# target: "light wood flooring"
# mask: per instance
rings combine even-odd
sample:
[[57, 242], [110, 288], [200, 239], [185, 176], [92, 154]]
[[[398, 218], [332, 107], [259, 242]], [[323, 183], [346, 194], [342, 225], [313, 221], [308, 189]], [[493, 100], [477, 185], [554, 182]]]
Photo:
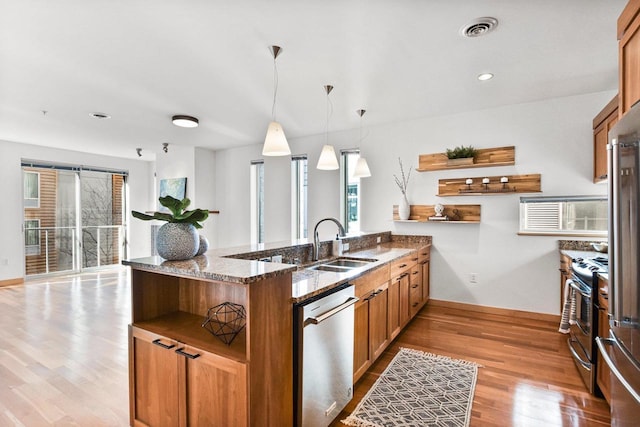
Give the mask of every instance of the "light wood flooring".
[[[127, 269], [31, 281], [23, 285], [0, 288], [0, 426], [128, 426], [127, 325], [130, 321], [130, 286]], [[539, 320], [525, 320], [508, 316], [480, 313], [427, 305], [355, 387], [355, 399], [336, 420], [344, 419], [375, 381], [401, 346], [474, 361], [481, 364], [472, 410], [471, 426], [609, 426], [608, 407], [604, 401], [587, 393], [571, 360], [566, 344], [566, 336], [557, 333], [557, 323]]]

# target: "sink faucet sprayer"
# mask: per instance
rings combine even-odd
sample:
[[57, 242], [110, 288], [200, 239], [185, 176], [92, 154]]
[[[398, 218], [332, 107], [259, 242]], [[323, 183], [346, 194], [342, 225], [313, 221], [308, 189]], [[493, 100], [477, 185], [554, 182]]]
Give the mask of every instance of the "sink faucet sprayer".
[[318, 249], [319, 243], [319, 238], [317, 230], [318, 226], [323, 222], [328, 220], [334, 222], [338, 226], [339, 232], [339, 237], [345, 237], [346, 233], [343, 226], [337, 219], [329, 217], [330, 218], [325, 218], [318, 221], [315, 226], [314, 229], [313, 261], [318, 261], [319, 247]]

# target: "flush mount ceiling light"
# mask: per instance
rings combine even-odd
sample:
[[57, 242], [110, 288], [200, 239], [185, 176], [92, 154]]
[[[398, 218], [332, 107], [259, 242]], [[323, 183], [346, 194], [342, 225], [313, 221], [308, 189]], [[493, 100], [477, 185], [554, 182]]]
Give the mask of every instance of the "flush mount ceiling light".
[[491, 79], [495, 76], [491, 73], [482, 73], [478, 75], [477, 78], [480, 81], [486, 81]]
[[336, 170], [340, 168], [338, 163], [336, 154], [333, 146], [328, 143], [329, 127], [330, 107], [332, 107], [329, 97], [330, 92], [333, 90], [333, 86], [329, 85], [325, 85], [324, 88], [326, 92], [327, 96], [327, 108], [326, 121], [325, 144], [322, 149], [317, 165], [317, 169], [322, 170]]
[[194, 128], [198, 126], [200, 121], [196, 118], [191, 116], [185, 115], [173, 115], [172, 120], [173, 124], [180, 127], [190, 128]]
[[[104, 113], [96, 112], [92, 112], [94, 113], [90, 113], [90, 116], [97, 119], [109, 119], [112, 117], [109, 115]], [[44, 114], [46, 114], [45, 112]]]
[[278, 76], [277, 72], [276, 59], [282, 51], [282, 48], [278, 46], [271, 46], [270, 50], [272, 54], [274, 63], [274, 88], [272, 108], [272, 121], [269, 123], [263, 147], [262, 154], [265, 156], [286, 156], [291, 154], [289, 146], [281, 124], [276, 121], [276, 100], [278, 84]]
[[460, 34], [465, 37], [472, 38], [483, 36], [494, 30], [498, 24], [498, 19], [491, 17], [481, 17], [476, 19], [475, 19], [460, 29]]
[[[361, 178], [370, 177], [371, 173], [366, 160], [364, 157], [360, 156], [356, 163], [354, 172], [353, 177], [357, 178]], [[360, 109], [356, 111], [360, 118], [359, 143], [360, 147], [362, 144], [362, 116], [365, 114], [366, 110]]]

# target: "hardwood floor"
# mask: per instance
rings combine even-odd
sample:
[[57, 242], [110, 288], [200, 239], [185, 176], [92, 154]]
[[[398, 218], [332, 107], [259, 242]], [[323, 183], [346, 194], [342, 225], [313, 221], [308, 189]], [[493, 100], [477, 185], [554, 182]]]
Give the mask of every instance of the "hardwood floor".
[[567, 336], [557, 332], [558, 322], [516, 318], [509, 316], [474, 312], [452, 308], [427, 305], [396, 339], [356, 385], [353, 400], [336, 419], [331, 426], [342, 426], [339, 420], [346, 419], [402, 346], [460, 359], [474, 361], [482, 365], [479, 371], [472, 409], [471, 426], [610, 426], [609, 408], [604, 399], [594, 397], [587, 392], [573, 363], [566, 342]]
[[[130, 287], [127, 270], [123, 268], [116, 271], [93, 273], [28, 282], [24, 285], [0, 287], [0, 426], [128, 426], [127, 325], [130, 321]], [[566, 337], [556, 332], [558, 324], [549, 321], [524, 319], [427, 305], [356, 385], [355, 398], [332, 425], [338, 426], [372, 385], [401, 346], [474, 361], [481, 364], [472, 410], [471, 426], [609, 426], [608, 407], [604, 401], [587, 393], [571, 360], [566, 344]]]

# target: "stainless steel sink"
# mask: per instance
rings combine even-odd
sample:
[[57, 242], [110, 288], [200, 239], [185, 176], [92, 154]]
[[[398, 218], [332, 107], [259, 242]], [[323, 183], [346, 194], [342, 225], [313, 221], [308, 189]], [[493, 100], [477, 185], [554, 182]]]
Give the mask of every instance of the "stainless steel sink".
[[372, 262], [378, 261], [374, 259], [356, 259], [340, 258], [335, 260], [317, 265], [307, 268], [313, 270], [318, 270], [325, 271], [336, 272], [340, 273], [347, 272], [353, 269], [363, 267]]

